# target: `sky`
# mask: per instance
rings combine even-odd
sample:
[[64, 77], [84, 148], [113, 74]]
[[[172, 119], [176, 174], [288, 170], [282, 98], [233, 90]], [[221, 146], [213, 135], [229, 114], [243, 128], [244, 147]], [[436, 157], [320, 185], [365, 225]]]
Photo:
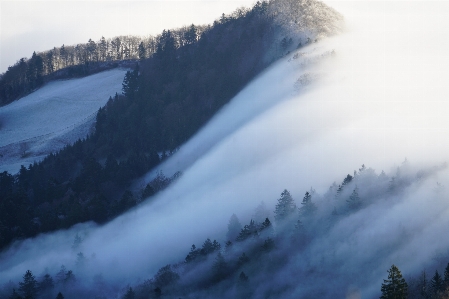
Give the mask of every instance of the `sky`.
[[0, 73], [6, 72], [7, 68], [23, 57], [31, 57], [32, 51], [43, 51], [56, 47], [81, 43], [85, 43], [90, 39], [97, 41], [103, 36], [107, 38], [123, 35], [136, 35], [143, 36], [159, 34], [164, 29], [170, 29], [192, 24], [210, 24], [223, 13], [229, 13], [242, 6], [250, 6], [255, 2], [251, 0], [220, 0], [140, 1], [126, 1], [122, 0], [114, 1], [99, 0], [95, 1], [28, 1], [18, 0], [10, 1], [0, 0]]

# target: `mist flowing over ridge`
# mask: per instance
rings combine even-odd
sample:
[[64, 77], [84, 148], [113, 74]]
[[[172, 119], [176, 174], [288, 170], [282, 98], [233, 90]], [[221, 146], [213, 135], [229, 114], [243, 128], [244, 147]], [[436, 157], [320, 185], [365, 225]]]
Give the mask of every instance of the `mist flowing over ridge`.
[[[32, 269], [38, 273], [46, 267], [54, 272], [62, 265], [75, 266], [76, 253], [71, 248], [76, 232], [83, 236], [82, 252], [91, 258], [87, 269], [103, 276], [106, 281], [121, 281], [125, 277], [132, 282], [154, 274], [160, 267], [181, 259], [192, 243], [199, 243], [207, 237], [224, 238], [226, 222], [234, 212], [242, 219], [249, 219], [254, 208], [263, 200], [271, 210], [282, 189], [287, 188], [299, 200], [311, 186], [322, 196], [330, 185], [363, 164], [373, 168], [378, 176], [384, 169], [390, 178], [398, 175], [398, 168], [409, 183], [398, 193], [387, 196], [338, 221], [326, 233], [314, 240], [301, 255], [293, 253], [292, 262], [270, 280], [274, 284], [308, 268], [326, 269], [308, 279], [318, 278], [337, 281], [325, 288], [330, 295], [333, 287], [344, 293], [351, 290], [367, 298], [377, 297], [381, 282], [390, 264], [398, 264], [404, 273], [415, 274], [425, 268], [436, 255], [447, 255], [448, 241], [440, 237], [449, 223], [447, 198], [448, 170], [444, 167], [431, 169], [448, 160], [448, 90], [445, 83], [449, 77], [448, 43], [441, 43], [441, 37], [449, 35], [444, 16], [449, 10], [448, 3], [388, 3], [341, 3], [337, 8], [347, 18], [348, 30], [340, 36], [313, 43], [279, 61], [250, 84], [205, 128], [158, 169], [168, 173], [181, 169], [184, 173], [177, 183], [160, 194], [153, 200], [101, 227], [88, 224], [18, 243], [0, 256], [1, 264], [0, 280], [19, 279], [26, 269]], [[303, 296], [319, 286], [299, 284], [290, 296], [295, 298]], [[316, 199], [322, 215], [332, 210], [334, 202]], [[188, 149], [208, 146], [203, 155], [192, 157]], [[224, 124], [233, 122], [236, 117], [238, 125], [227, 130], [220, 129]], [[419, 176], [418, 169], [426, 169], [428, 175]], [[401, 164], [405, 157], [413, 167]], [[248, 98], [258, 98], [250, 104]]]

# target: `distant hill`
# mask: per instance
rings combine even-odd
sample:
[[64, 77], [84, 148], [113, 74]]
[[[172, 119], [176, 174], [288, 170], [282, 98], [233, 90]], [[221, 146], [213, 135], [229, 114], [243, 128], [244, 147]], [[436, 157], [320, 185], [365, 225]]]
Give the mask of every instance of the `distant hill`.
[[[152, 195], [160, 189], [160, 184], [151, 181], [142, 192], [132, 194], [129, 190], [131, 182], [159, 164], [166, 156], [175, 151], [194, 134], [217, 112], [251, 80], [274, 61], [297, 48], [337, 32], [341, 16], [332, 9], [317, 1], [284, 1], [258, 2], [250, 9], [239, 9], [229, 15], [223, 15], [212, 24], [206, 27], [189, 26], [182, 35], [179, 30], [164, 30], [158, 38], [153, 55], [145, 60], [142, 56], [137, 68], [126, 73], [123, 83], [123, 94], [111, 97], [105, 106], [97, 111], [95, 132], [54, 154], [50, 154], [42, 162], [22, 167], [16, 178], [5, 172], [1, 174], [0, 181], [5, 186], [0, 211], [9, 215], [0, 227], [1, 232], [0, 247], [5, 246], [15, 239], [67, 227], [90, 220], [103, 223], [134, 206], [142, 199]], [[158, 177], [165, 183], [177, 178]]]

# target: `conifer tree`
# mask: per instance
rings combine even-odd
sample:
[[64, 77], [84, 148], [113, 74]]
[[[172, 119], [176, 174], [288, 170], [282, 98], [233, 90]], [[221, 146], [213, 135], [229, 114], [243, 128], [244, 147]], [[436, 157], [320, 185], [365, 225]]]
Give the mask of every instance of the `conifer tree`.
[[449, 263], [448, 263], [445, 269], [444, 274], [444, 284], [446, 289], [449, 289]]
[[269, 230], [271, 230], [272, 226], [272, 225], [269, 219], [267, 217], [264, 222], [262, 222], [261, 226], [260, 224], [259, 231], [261, 232], [268, 229]]
[[41, 294], [44, 293], [51, 291], [54, 287], [54, 283], [52, 278], [48, 273], [44, 275], [44, 276], [39, 284], [39, 291]]
[[359, 198], [358, 190], [357, 186], [353, 191], [351, 195], [348, 200], [346, 200], [348, 204], [348, 208], [351, 210], [355, 210], [359, 208], [361, 205], [360, 196]]
[[144, 60], [146, 57], [146, 50], [143, 42], [142, 41], [139, 45], [139, 58], [140, 60]]
[[252, 236], [254, 237], [258, 235], [257, 228], [255, 223], [254, 220], [251, 219], [249, 225], [245, 225], [241, 230], [237, 238], [236, 237], [236, 241], [243, 241], [251, 237]]
[[245, 252], [244, 251], [240, 257], [239, 256], [238, 262], [237, 262], [239, 266], [240, 266], [250, 261], [249, 257], [247, 256]]
[[244, 283], [248, 281], [248, 276], [242, 271], [239, 276], [239, 281], [240, 283]]
[[186, 32], [184, 38], [185, 39], [187, 44], [191, 44], [195, 42], [197, 38], [197, 30], [194, 24], [192, 24]]
[[423, 271], [419, 281], [419, 285], [420, 295], [422, 298], [426, 299], [430, 298], [428, 287], [428, 282], [425, 271]]
[[18, 292], [14, 289], [13, 290], [13, 291], [11, 295], [10, 294], [9, 299], [22, 299], [22, 298]]
[[306, 192], [302, 202], [301, 204], [302, 206], [299, 210], [301, 216], [306, 216], [304, 217], [312, 216], [316, 211], [316, 206], [312, 201], [312, 195], [308, 192]]
[[157, 273], [154, 278], [154, 281], [157, 287], [161, 287], [162, 288], [169, 285], [174, 283], [180, 279], [180, 277], [178, 273], [173, 270], [171, 265], [169, 264], [159, 269]]
[[435, 275], [432, 278], [430, 282], [432, 292], [434, 296], [437, 296], [444, 291], [444, 283], [443, 279], [436, 269]]
[[407, 299], [407, 290], [408, 286], [399, 269], [393, 264], [390, 269], [386, 272], [389, 272], [388, 279], [383, 281], [381, 288], [382, 295], [380, 299]]
[[278, 203], [276, 204], [274, 213], [275, 215], [275, 219], [277, 222], [281, 222], [287, 219], [291, 216], [293, 215], [296, 210], [296, 204], [295, 204], [293, 199], [288, 190], [284, 190], [281, 194], [281, 196], [278, 200]]
[[19, 282], [19, 290], [22, 294], [25, 299], [30, 299], [37, 298], [38, 288], [38, 284], [34, 276], [30, 270], [27, 270], [23, 277], [23, 282]]
[[188, 263], [194, 261], [201, 253], [201, 249], [196, 248], [196, 247], [193, 243], [192, 245], [189, 254], [186, 256], [185, 261]]
[[226, 262], [221, 252], [218, 252], [217, 256], [216, 257], [212, 268], [214, 280], [219, 281], [226, 277], [228, 271], [228, 267]]
[[238, 236], [242, 228], [242, 226], [238, 218], [234, 213], [229, 220], [228, 226], [228, 231], [226, 235], [227, 239], [228, 240], [235, 241]]
[[126, 293], [123, 298], [124, 299], [134, 299], [135, 297], [135, 293], [131, 287], [129, 287]]

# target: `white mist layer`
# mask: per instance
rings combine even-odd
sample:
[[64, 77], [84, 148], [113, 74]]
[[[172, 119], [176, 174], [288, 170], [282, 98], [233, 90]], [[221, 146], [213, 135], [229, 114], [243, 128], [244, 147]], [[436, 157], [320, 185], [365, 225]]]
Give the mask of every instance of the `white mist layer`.
[[106, 104], [109, 97], [121, 92], [122, 84], [126, 69], [114, 69], [78, 79], [60, 80], [51, 82], [34, 92], [6, 106], [0, 108], [0, 171], [7, 171], [14, 174], [19, 171], [21, 165], [27, 166], [39, 161], [49, 154], [57, 151], [65, 146], [85, 137], [91, 132], [98, 109]]
[[[160, 168], [167, 174], [181, 169], [185, 173], [178, 182], [138, 208], [101, 227], [86, 224], [64, 231], [28, 240], [12, 248], [1, 256], [0, 281], [11, 279], [18, 281], [28, 268], [38, 274], [46, 268], [55, 274], [62, 263], [77, 272], [74, 264], [77, 252], [82, 251], [89, 259], [86, 272], [93, 275], [101, 273], [106, 280], [126, 282], [149, 278], [162, 266], [182, 260], [188, 252], [192, 243], [199, 245], [208, 237], [222, 242], [229, 217], [235, 212], [244, 223], [262, 200], [272, 211], [282, 189], [288, 188], [298, 203], [311, 185], [321, 194], [335, 181], [339, 182], [363, 163], [380, 173], [384, 168], [387, 173], [406, 158], [415, 166], [433, 166], [449, 160], [448, 121], [449, 44], [445, 38], [449, 33], [449, 27], [443, 16], [449, 14], [449, 3], [398, 2], [354, 3], [332, 3], [346, 18], [349, 30], [340, 36], [306, 46], [300, 59], [284, 58], [251, 83], [210, 123]], [[394, 263], [405, 273], [415, 274], [430, 264], [433, 255], [447, 251], [449, 242], [441, 238], [449, 223], [449, 207], [446, 190], [436, 196], [433, 189], [438, 181], [447, 187], [449, 174], [447, 169], [410, 186], [392, 202], [378, 202], [342, 220], [326, 234], [314, 241], [303, 256], [294, 257], [298, 261], [272, 279], [284, 279], [293, 268], [310, 265], [334, 270], [336, 282], [349, 279], [364, 298], [377, 296], [387, 269]], [[295, 92], [294, 83], [305, 73], [316, 79], [301, 92]], [[73, 252], [71, 248], [76, 231], [85, 238], [80, 248]], [[308, 64], [309, 59], [333, 50], [335, 54]], [[407, 241], [395, 242], [405, 235]], [[370, 279], [353, 279], [363, 275]], [[336, 260], [341, 267], [333, 269]], [[328, 258], [332, 247], [333, 259]], [[296, 295], [302, 295], [299, 286]]]

